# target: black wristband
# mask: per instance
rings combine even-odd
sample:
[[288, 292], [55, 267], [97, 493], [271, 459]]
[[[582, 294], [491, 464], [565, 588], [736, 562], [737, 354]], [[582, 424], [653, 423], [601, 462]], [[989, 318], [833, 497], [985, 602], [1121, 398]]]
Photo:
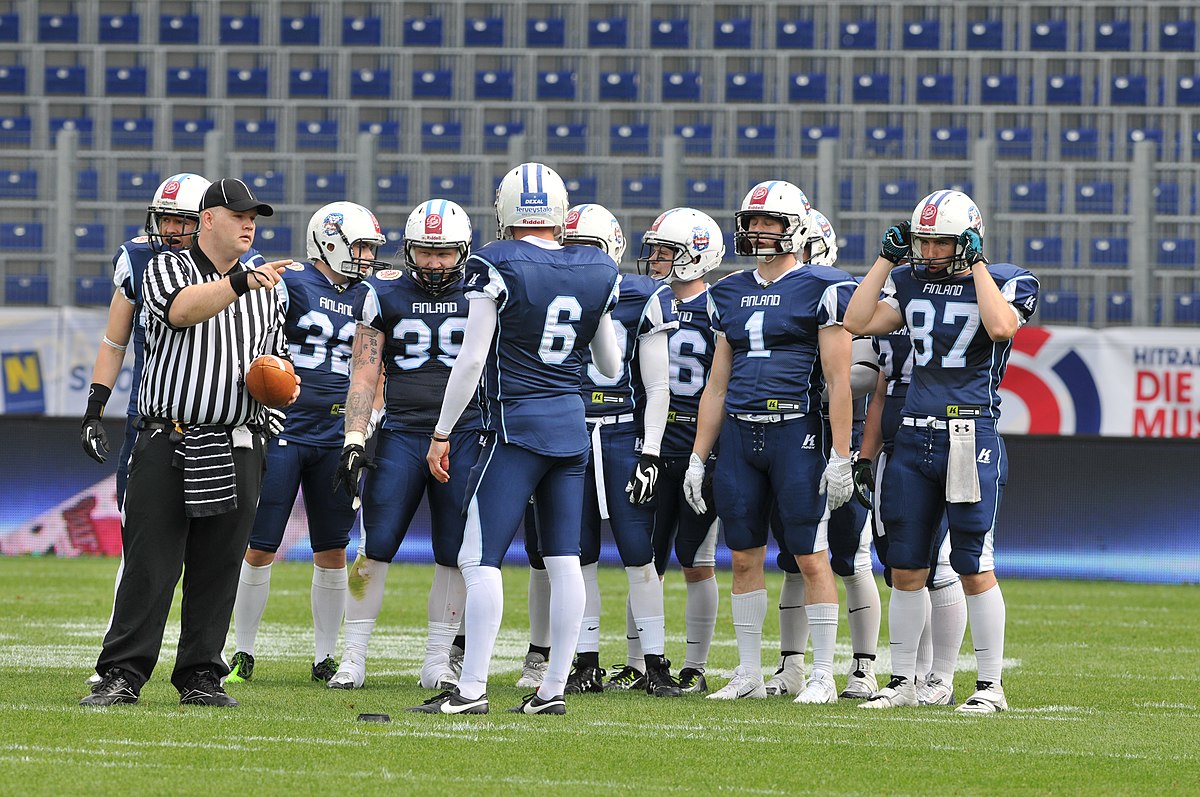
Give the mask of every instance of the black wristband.
[[97, 383], [91, 383], [89, 390], [85, 419], [101, 418], [106, 404], [111, 396], [111, 389], [103, 384]]
[[249, 292], [250, 288], [249, 281], [249, 276], [250, 272], [239, 270], [230, 274], [228, 278], [235, 293], [239, 297]]
[[431, 434], [431, 438], [434, 442], [445, 443], [450, 441], [450, 437], [439, 437], [435, 432]]

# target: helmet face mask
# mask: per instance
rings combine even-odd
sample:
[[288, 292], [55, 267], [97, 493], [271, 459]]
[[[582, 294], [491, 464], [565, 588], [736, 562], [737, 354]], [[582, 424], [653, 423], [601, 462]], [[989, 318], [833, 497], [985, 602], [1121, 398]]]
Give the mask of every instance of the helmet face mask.
[[509, 171], [502, 179], [497, 188], [495, 203], [498, 240], [513, 239], [512, 227], [549, 229], [554, 231], [556, 240], [561, 241], [565, 225], [569, 202], [565, 184], [557, 173], [543, 164], [530, 162], [522, 164]]
[[[350, 202], [342, 201], [329, 204], [319, 209], [311, 218], [308, 227], [307, 255], [312, 261], [321, 260], [337, 273], [354, 280], [365, 278], [375, 269], [387, 269], [391, 264], [374, 258], [386, 240], [373, 213], [363, 206]], [[372, 257], [361, 256], [364, 245]]]
[[[473, 235], [469, 216], [458, 204], [445, 199], [432, 199], [418, 205], [410, 214], [406, 223], [403, 249], [405, 262], [413, 279], [429, 293], [435, 296], [445, 291], [463, 277]], [[452, 252], [455, 259], [437, 257], [442, 252]]]
[[[965, 246], [960, 237], [965, 230], [974, 229], [983, 240], [984, 225], [981, 213], [972, 199], [964, 193], [956, 191], [937, 191], [924, 198], [915, 208], [910, 222], [911, 248], [909, 262], [914, 279], [931, 282], [948, 280], [965, 273], [972, 267], [965, 258]], [[940, 241], [952, 242], [952, 246], [936, 244]]]
[[602, 206], [594, 204], [585, 204], [570, 208], [566, 217], [562, 239], [563, 245], [590, 245], [599, 248], [611, 257], [619, 267], [626, 248], [626, 240], [619, 223], [613, 214]]
[[[200, 205], [204, 194], [211, 182], [198, 175], [190, 173], [182, 173], [171, 176], [159, 186], [148, 208], [144, 229], [154, 251], [186, 249], [193, 246], [199, 233], [200, 221]], [[184, 227], [181, 233], [163, 232], [164, 222], [167, 218], [183, 219]], [[188, 221], [193, 225], [190, 231], [185, 228]]]
[[[810, 237], [810, 204], [804, 193], [797, 186], [785, 181], [765, 181], [753, 187], [743, 200], [739, 209], [735, 214], [735, 250], [738, 255], [769, 258], [784, 254], [802, 255], [804, 245]], [[756, 217], [765, 217], [777, 220], [782, 228], [778, 232], [750, 230], [751, 222]]]
[[[705, 213], [691, 208], [676, 208], [662, 213], [643, 236], [638, 264], [639, 272], [668, 283], [697, 280], [720, 265], [725, 253], [723, 234], [716, 222]], [[663, 251], [670, 252], [669, 268], [663, 271], [664, 260], [660, 257]]]

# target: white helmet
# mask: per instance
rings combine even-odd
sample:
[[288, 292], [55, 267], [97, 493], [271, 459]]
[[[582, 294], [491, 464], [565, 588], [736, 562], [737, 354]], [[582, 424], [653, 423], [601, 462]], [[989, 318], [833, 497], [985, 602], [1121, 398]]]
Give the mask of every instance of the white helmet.
[[959, 241], [952, 256], [937, 258], [924, 254], [924, 243], [932, 238], [957, 238], [967, 229], [974, 229], [982, 240], [984, 236], [984, 225], [981, 213], [973, 200], [961, 191], [943, 190], [930, 194], [917, 204], [912, 214], [910, 227], [911, 243], [910, 263], [915, 277], [929, 281], [947, 279], [969, 269], [970, 265], [965, 258], [964, 245]]
[[689, 281], [697, 279], [720, 265], [725, 252], [723, 233], [715, 221], [705, 213], [691, 208], [675, 208], [665, 212], [658, 217], [643, 237], [638, 265], [640, 273], [654, 275], [651, 270], [651, 256], [654, 247], [665, 247], [673, 252], [671, 269], [665, 276], [657, 277], [668, 283], [676, 281]]
[[[804, 192], [796, 186], [786, 181], [764, 181], [753, 187], [744, 198], [736, 214], [735, 247], [737, 254], [744, 256], [770, 257], [790, 252], [801, 257], [803, 247], [809, 236], [811, 206]], [[780, 234], [758, 232], [750, 235], [748, 228], [750, 219], [756, 216], [766, 216], [780, 220], [784, 225], [784, 231]], [[767, 246], [758, 246], [761, 241]]]
[[807, 242], [809, 249], [808, 263], [825, 266], [835, 266], [837, 259], [838, 251], [836, 234], [831, 224], [823, 214], [815, 209], [811, 209], [809, 236]]
[[[149, 206], [145, 224], [145, 231], [153, 248], [162, 249], [173, 248], [172, 243], [182, 242], [182, 248], [190, 248], [199, 232], [199, 214], [201, 201], [206, 190], [211, 184], [209, 180], [193, 173], [181, 173], [172, 176], [159, 185]], [[182, 236], [164, 237], [160, 231], [159, 216], [176, 216], [196, 222], [194, 232]]]
[[[405, 225], [403, 249], [406, 263], [412, 276], [426, 291], [435, 296], [441, 293], [460, 279], [465, 271], [465, 262], [469, 254], [473, 235], [469, 216], [459, 205], [452, 201], [434, 198], [421, 203], [410, 214]], [[453, 266], [447, 269], [422, 267], [416, 264], [412, 251], [414, 247], [455, 250], [459, 255]]]
[[368, 275], [372, 269], [387, 269], [391, 264], [379, 260], [354, 257], [353, 250], [354, 244], [365, 243], [371, 246], [373, 253], [378, 254], [378, 248], [387, 242], [374, 214], [365, 207], [349, 201], [338, 201], [326, 205], [316, 211], [310, 219], [307, 230], [307, 255], [310, 260], [322, 260], [335, 271], [353, 279], [360, 279]]
[[499, 183], [496, 194], [495, 205], [497, 220], [497, 239], [512, 239], [511, 228], [517, 226], [555, 229], [556, 238], [561, 239], [569, 204], [567, 191], [562, 180], [558, 174], [543, 164], [529, 162], [516, 167], [506, 174]]
[[619, 223], [615, 216], [603, 206], [595, 204], [585, 204], [572, 207], [567, 213], [563, 235], [563, 245], [580, 244], [596, 246], [608, 254], [619, 266], [626, 248], [626, 241]]

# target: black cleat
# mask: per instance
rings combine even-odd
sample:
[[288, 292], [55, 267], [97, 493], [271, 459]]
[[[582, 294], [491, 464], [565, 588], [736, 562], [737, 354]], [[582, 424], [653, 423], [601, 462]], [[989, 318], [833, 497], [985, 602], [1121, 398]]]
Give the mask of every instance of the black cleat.
[[210, 671], [205, 670], [193, 673], [188, 679], [180, 693], [180, 705], [196, 705], [222, 707], [235, 707], [240, 704], [225, 692], [216, 676]]
[[559, 695], [544, 701], [536, 692], [525, 697], [519, 706], [509, 709], [511, 713], [532, 714], [543, 714], [566, 715], [566, 710], [564, 695]]
[[647, 654], [645, 658], [647, 668], [645, 682], [645, 689], [647, 693], [655, 697], [678, 697], [682, 695], [682, 691], [678, 682], [672, 676], [670, 672], [670, 662], [664, 657]]
[[338, 671], [338, 665], [331, 656], [327, 656], [322, 662], [312, 664], [311, 676], [313, 681], [323, 682], [327, 684]]
[[231, 662], [231, 672], [225, 678], [225, 683], [242, 683], [251, 680], [255, 662], [253, 655], [238, 650], [234, 655]]
[[410, 712], [434, 714], [487, 714], [489, 710], [488, 698], [485, 694], [474, 700], [463, 698], [456, 689], [451, 691], [445, 691], [425, 701], [422, 705], [407, 708], [406, 711]]
[[568, 677], [564, 691], [564, 694], [602, 693], [604, 689], [603, 679], [606, 674], [604, 669], [588, 665], [580, 665], [577, 661], [572, 671]]
[[705, 676], [703, 670], [695, 668], [685, 668], [680, 671], [679, 684], [682, 692], [686, 694], [704, 694], [708, 692], [708, 688]]
[[108, 706], [120, 704], [136, 704], [139, 699], [139, 690], [133, 687], [123, 671], [116, 667], [107, 671], [98, 683], [93, 686], [91, 694], [80, 701], [80, 706]]
[[646, 682], [644, 673], [628, 665], [624, 665], [604, 686], [604, 690], [640, 690], [645, 688]]

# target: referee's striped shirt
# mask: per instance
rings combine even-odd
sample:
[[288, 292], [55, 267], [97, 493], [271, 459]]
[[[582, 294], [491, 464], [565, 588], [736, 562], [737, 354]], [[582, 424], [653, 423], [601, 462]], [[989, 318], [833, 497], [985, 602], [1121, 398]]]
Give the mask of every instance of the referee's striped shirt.
[[[224, 279], [232, 270], [223, 276], [196, 244], [190, 250], [160, 254], [148, 265], [142, 286], [147, 319], [144, 368], [139, 390], [138, 411], [141, 417], [177, 421], [188, 425], [206, 424], [235, 426], [259, 419], [264, 407], [250, 396], [244, 385], [244, 374], [253, 360], [264, 352], [286, 356], [285, 311], [277, 290], [250, 290], [212, 318], [188, 327], [173, 327], [167, 319], [171, 304], [180, 291], [189, 286]], [[245, 264], [238, 262], [233, 269], [250, 270]]]

